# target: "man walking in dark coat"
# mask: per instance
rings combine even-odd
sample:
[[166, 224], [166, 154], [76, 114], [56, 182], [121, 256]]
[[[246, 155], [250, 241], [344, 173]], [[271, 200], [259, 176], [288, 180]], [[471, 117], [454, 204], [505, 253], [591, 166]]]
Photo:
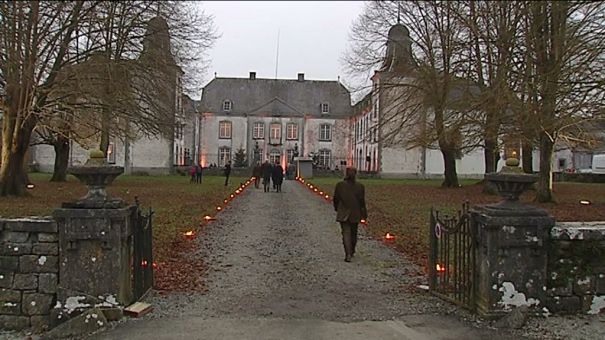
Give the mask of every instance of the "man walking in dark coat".
[[283, 180], [284, 175], [284, 171], [282, 167], [277, 160], [276, 163], [273, 165], [272, 178], [276, 192], [281, 192], [281, 187]]
[[272, 172], [272, 167], [268, 160], [262, 165], [262, 174], [263, 180], [264, 192], [268, 192], [270, 187], [271, 178]]
[[342, 236], [345, 253], [345, 261], [350, 262], [354, 254], [357, 241], [357, 235], [358, 225], [362, 219], [367, 219], [367, 211], [365, 201], [365, 189], [363, 185], [356, 181], [356, 168], [347, 168], [345, 174], [345, 179], [336, 185], [333, 197], [333, 202], [334, 208], [337, 213], [336, 219], [341, 225]]
[[228, 162], [225, 166], [224, 170], [225, 180], [225, 186], [229, 185], [228, 184], [229, 178], [231, 171], [231, 162]]

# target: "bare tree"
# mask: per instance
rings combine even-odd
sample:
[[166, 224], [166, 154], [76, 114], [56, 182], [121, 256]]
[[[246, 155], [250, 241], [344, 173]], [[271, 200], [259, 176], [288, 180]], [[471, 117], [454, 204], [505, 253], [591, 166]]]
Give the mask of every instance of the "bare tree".
[[75, 38], [74, 32], [79, 24], [97, 4], [96, 2], [27, 2], [1, 1], [0, 6], [0, 68], [0, 86], [2, 94], [1, 107], [3, 112], [2, 131], [2, 163], [0, 167], [0, 195], [24, 195], [27, 175], [24, 169], [25, 158], [33, 130], [37, 124], [40, 116], [47, 107], [48, 91], [52, 86], [59, 72], [68, 63], [68, 51]]
[[[53, 180], [65, 180], [69, 149], [68, 138], [85, 145], [96, 139], [98, 148], [107, 154], [111, 138], [120, 138], [126, 144], [140, 136], [163, 136], [169, 140], [173, 139], [177, 102], [181, 96], [179, 82], [184, 79], [184, 90], [195, 91], [200, 80], [199, 66], [205, 63], [204, 54], [217, 37], [212, 22], [212, 18], [197, 10], [191, 3], [169, 2], [119, 1], [121, 2], [102, 2], [84, 24], [79, 27], [81, 34], [73, 53], [94, 49], [100, 52], [89, 53], [85, 61], [71, 66], [62, 73], [61, 81], [56, 84], [53, 93], [62, 107], [70, 108], [59, 113], [65, 118], [62, 122], [52, 118], [59, 125], [47, 125], [40, 133], [44, 140], [54, 146], [56, 152], [55, 169]], [[97, 133], [74, 134], [84, 126]], [[183, 68], [196, 76], [184, 77]], [[126, 164], [130, 155], [126, 146]], [[74, 129], [73, 124], [78, 124], [79, 129]]]
[[525, 60], [522, 78], [527, 79], [523, 89], [528, 90], [527, 96], [534, 97], [530, 102], [529, 111], [536, 114], [526, 118], [527, 122], [535, 131], [539, 139], [540, 161], [540, 177], [536, 200], [542, 202], [552, 201], [552, 159], [557, 141], [563, 139], [576, 138], [578, 129], [588, 121], [602, 120], [604, 116], [605, 90], [602, 67], [605, 54], [605, 26], [604, 21], [605, 5], [600, 2], [569, 2], [550, 1], [532, 2], [522, 2], [527, 20], [524, 29], [527, 35], [524, 54]]
[[[367, 4], [364, 12], [353, 26], [351, 33], [351, 50], [343, 60], [351, 73], [358, 74], [375, 67], [383, 61], [383, 68], [377, 73], [381, 79], [377, 94], [389, 103], [381, 109], [381, 139], [384, 143], [402, 145], [409, 148], [437, 146], [442, 154], [445, 166], [443, 187], [459, 187], [456, 169], [456, 156], [478, 142], [463, 138], [465, 129], [472, 128], [469, 124], [472, 108], [464, 105], [473, 94], [475, 85], [461, 78], [460, 62], [462, 31], [458, 14], [461, 9], [460, 2], [443, 2], [410, 1], [406, 2], [372, 2]], [[391, 35], [408, 36], [415, 43], [407, 47], [404, 41], [387, 42], [386, 52], [383, 44]], [[398, 58], [392, 58], [389, 48], [403, 50], [408, 59], [407, 66]], [[399, 22], [406, 26], [394, 25]], [[401, 30], [400, 34], [392, 30]]]

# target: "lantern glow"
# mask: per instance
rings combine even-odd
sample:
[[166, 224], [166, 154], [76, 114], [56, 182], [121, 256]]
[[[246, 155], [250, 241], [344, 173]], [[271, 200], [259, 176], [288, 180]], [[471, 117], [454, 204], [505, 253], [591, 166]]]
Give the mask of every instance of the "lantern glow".
[[194, 238], [195, 236], [195, 232], [193, 230], [189, 230], [191, 231], [188, 231], [184, 233], [183, 234], [186, 238], [190, 240]]
[[141, 267], [147, 267], [148, 265], [148, 261], [146, 260], [142, 260], [141, 263]]
[[367, 220], [363, 219], [361, 219], [360, 223], [363, 224], [367, 224], [368, 223]]
[[440, 272], [445, 272], [446, 269], [444, 268], [446, 267], [439, 264], [436, 264], [436, 271], [442, 273]]

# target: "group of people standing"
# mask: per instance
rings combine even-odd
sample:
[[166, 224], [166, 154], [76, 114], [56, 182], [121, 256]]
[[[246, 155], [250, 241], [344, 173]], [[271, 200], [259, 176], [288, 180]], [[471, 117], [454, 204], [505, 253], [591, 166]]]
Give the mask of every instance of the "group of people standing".
[[283, 182], [284, 174], [284, 170], [282, 166], [277, 161], [275, 164], [271, 165], [267, 159], [263, 164], [257, 163], [253, 169], [253, 174], [252, 174], [255, 179], [255, 187], [259, 189], [261, 177], [263, 181], [264, 192], [270, 192], [271, 181], [273, 184], [273, 189], [277, 192], [281, 192], [281, 187]]

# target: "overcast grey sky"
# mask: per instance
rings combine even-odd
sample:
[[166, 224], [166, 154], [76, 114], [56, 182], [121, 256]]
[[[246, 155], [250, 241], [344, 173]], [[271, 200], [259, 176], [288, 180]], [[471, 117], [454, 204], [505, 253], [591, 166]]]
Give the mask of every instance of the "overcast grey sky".
[[346, 79], [339, 60], [347, 48], [349, 30], [352, 23], [361, 12], [364, 5], [362, 1], [313, 2], [309, 1], [292, 2], [288, 1], [257, 2], [207, 1], [198, 5], [209, 14], [213, 14], [216, 27], [221, 36], [209, 53], [211, 64], [205, 77], [209, 82], [214, 76], [215, 71], [219, 77], [248, 77], [249, 71], [255, 71], [258, 78], [275, 78], [277, 38], [279, 29], [279, 56], [277, 78], [295, 79], [298, 73], [305, 73], [305, 79], [336, 80], [339, 75]]

